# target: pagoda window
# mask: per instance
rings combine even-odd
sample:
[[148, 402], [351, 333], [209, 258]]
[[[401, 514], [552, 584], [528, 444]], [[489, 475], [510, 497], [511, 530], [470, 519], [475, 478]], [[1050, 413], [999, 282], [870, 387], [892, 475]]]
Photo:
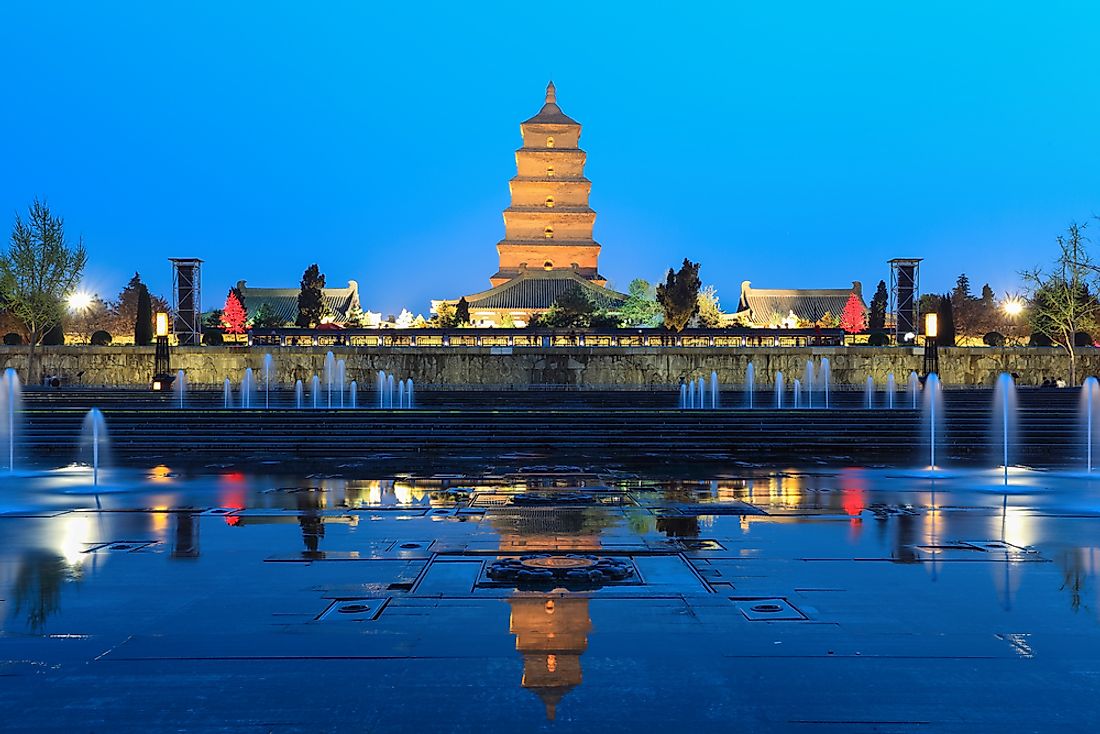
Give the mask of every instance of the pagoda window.
[[546, 170], [546, 173], [547, 177], [553, 177], [555, 174], [555, 170], [553, 166], [548, 166]]
[[543, 266], [545, 270], [549, 271], [553, 269], [553, 262], [549, 260], [548, 260], [544, 262]]
[[548, 208], [552, 208], [555, 206], [555, 202], [553, 196], [548, 196], [545, 201], [545, 206]]
[[555, 146], [554, 138], [552, 136], [548, 136], [546, 139], [546, 147], [549, 148], [554, 148]]
[[554, 231], [552, 226], [547, 226], [544, 230], [544, 234], [545, 238], [549, 239], [553, 238]]

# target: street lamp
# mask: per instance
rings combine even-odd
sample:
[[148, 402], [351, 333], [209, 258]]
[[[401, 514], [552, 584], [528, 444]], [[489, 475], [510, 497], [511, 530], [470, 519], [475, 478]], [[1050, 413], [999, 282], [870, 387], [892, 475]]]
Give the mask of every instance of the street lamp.
[[167, 312], [157, 312], [155, 316], [155, 334], [156, 342], [154, 368], [151, 388], [155, 391], [161, 391], [170, 387], [174, 378], [170, 372], [170, 357], [168, 340], [169, 328], [169, 321]]
[[85, 291], [76, 291], [68, 295], [66, 302], [67, 307], [72, 312], [82, 314], [88, 311], [92, 305], [94, 298], [92, 294]]
[[928, 313], [925, 317], [925, 347], [923, 363], [923, 371], [926, 378], [929, 374], [938, 373], [939, 369], [937, 344], [938, 330], [938, 315], [935, 313]]

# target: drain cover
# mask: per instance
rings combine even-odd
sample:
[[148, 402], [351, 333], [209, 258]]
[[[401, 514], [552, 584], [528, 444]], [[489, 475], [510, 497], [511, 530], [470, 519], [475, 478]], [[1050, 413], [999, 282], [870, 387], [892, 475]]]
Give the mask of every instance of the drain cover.
[[335, 600], [320, 614], [316, 617], [316, 621], [331, 622], [365, 622], [377, 619], [389, 601], [391, 597], [382, 597], [380, 598], [348, 598]]
[[583, 569], [590, 568], [598, 564], [595, 559], [578, 557], [558, 556], [546, 556], [544, 557], [527, 558], [520, 561], [521, 565], [527, 568], [538, 569]]
[[732, 598], [740, 612], [750, 621], [800, 621], [808, 619], [805, 615], [784, 598], [758, 598], [752, 599]]
[[89, 553], [107, 552], [124, 553], [138, 551], [149, 547], [155, 545], [156, 541], [137, 541], [122, 540], [90, 545], [84, 552]]

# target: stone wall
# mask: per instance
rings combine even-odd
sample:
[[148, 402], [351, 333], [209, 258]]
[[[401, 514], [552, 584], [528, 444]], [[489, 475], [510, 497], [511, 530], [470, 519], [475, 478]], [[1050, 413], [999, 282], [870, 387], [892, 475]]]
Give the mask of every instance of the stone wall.
[[[378, 370], [386, 370], [401, 378], [411, 377], [420, 386], [524, 386], [534, 384], [601, 387], [677, 385], [682, 378], [706, 376], [715, 370], [723, 384], [743, 383], [748, 363], [753, 361], [758, 384], [771, 383], [777, 370], [790, 377], [801, 377], [807, 359], [829, 358], [834, 384], [862, 385], [869, 374], [881, 385], [892, 371], [901, 384], [910, 371], [921, 370], [921, 349], [851, 347], [825, 348], [464, 348], [333, 348], [335, 359], [346, 359], [349, 379], [371, 381]], [[237, 383], [247, 366], [259, 372], [265, 352], [272, 353], [278, 382], [306, 381], [323, 370], [326, 348], [201, 347], [172, 349], [172, 369], [184, 369], [190, 385], [219, 386], [226, 377]], [[1018, 372], [1021, 384], [1038, 384], [1046, 377], [1068, 377], [1068, 360], [1062, 351], [1052, 348], [956, 348], [940, 350], [941, 376], [947, 385], [991, 385], [999, 371]], [[154, 348], [68, 346], [38, 349], [40, 373], [62, 375], [69, 383], [91, 385], [146, 385], [153, 374]], [[17, 369], [26, 379], [27, 347], [0, 347], [0, 365]], [[1100, 349], [1079, 349], [1078, 375], [1100, 374]]]

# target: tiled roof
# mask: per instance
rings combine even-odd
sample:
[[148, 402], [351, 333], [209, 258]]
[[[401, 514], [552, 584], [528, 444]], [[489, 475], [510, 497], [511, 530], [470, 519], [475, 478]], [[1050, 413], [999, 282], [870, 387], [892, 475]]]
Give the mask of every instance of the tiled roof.
[[542, 310], [550, 308], [559, 296], [569, 288], [578, 285], [584, 290], [599, 308], [617, 308], [626, 300], [626, 295], [597, 285], [572, 271], [567, 270], [528, 271], [507, 282], [489, 290], [465, 297], [471, 309], [493, 309]]
[[523, 125], [532, 124], [578, 125], [576, 121], [564, 114], [556, 102], [556, 91], [552, 81], [547, 86], [546, 100], [544, 105], [536, 116], [524, 121]]
[[[267, 304], [284, 322], [293, 323], [297, 318], [299, 288], [260, 288], [247, 286], [245, 281], [239, 281], [238, 287], [244, 297], [246, 310], [251, 318], [263, 304]], [[322, 292], [326, 310], [334, 315], [337, 322], [346, 321], [348, 313], [354, 303], [358, 303], [358, 287], [356, 281], [349, 281], [348, 288], [323, 288]]]
[[839, 289], [759, 289], [751, 288], [749, 280], [742, 283], [741, 298], [738, 311], [743, 312], [748, 310], [750, 319], [756, 323], [769, 323], [775, 315], [780, 319], [792, 312], [801, 320], [811, 322], [819, 320], [827, 313], [839, 318], [851, 294], [855, 293], [863, 306], [861, 283], [855, 280], [851, 287]]

